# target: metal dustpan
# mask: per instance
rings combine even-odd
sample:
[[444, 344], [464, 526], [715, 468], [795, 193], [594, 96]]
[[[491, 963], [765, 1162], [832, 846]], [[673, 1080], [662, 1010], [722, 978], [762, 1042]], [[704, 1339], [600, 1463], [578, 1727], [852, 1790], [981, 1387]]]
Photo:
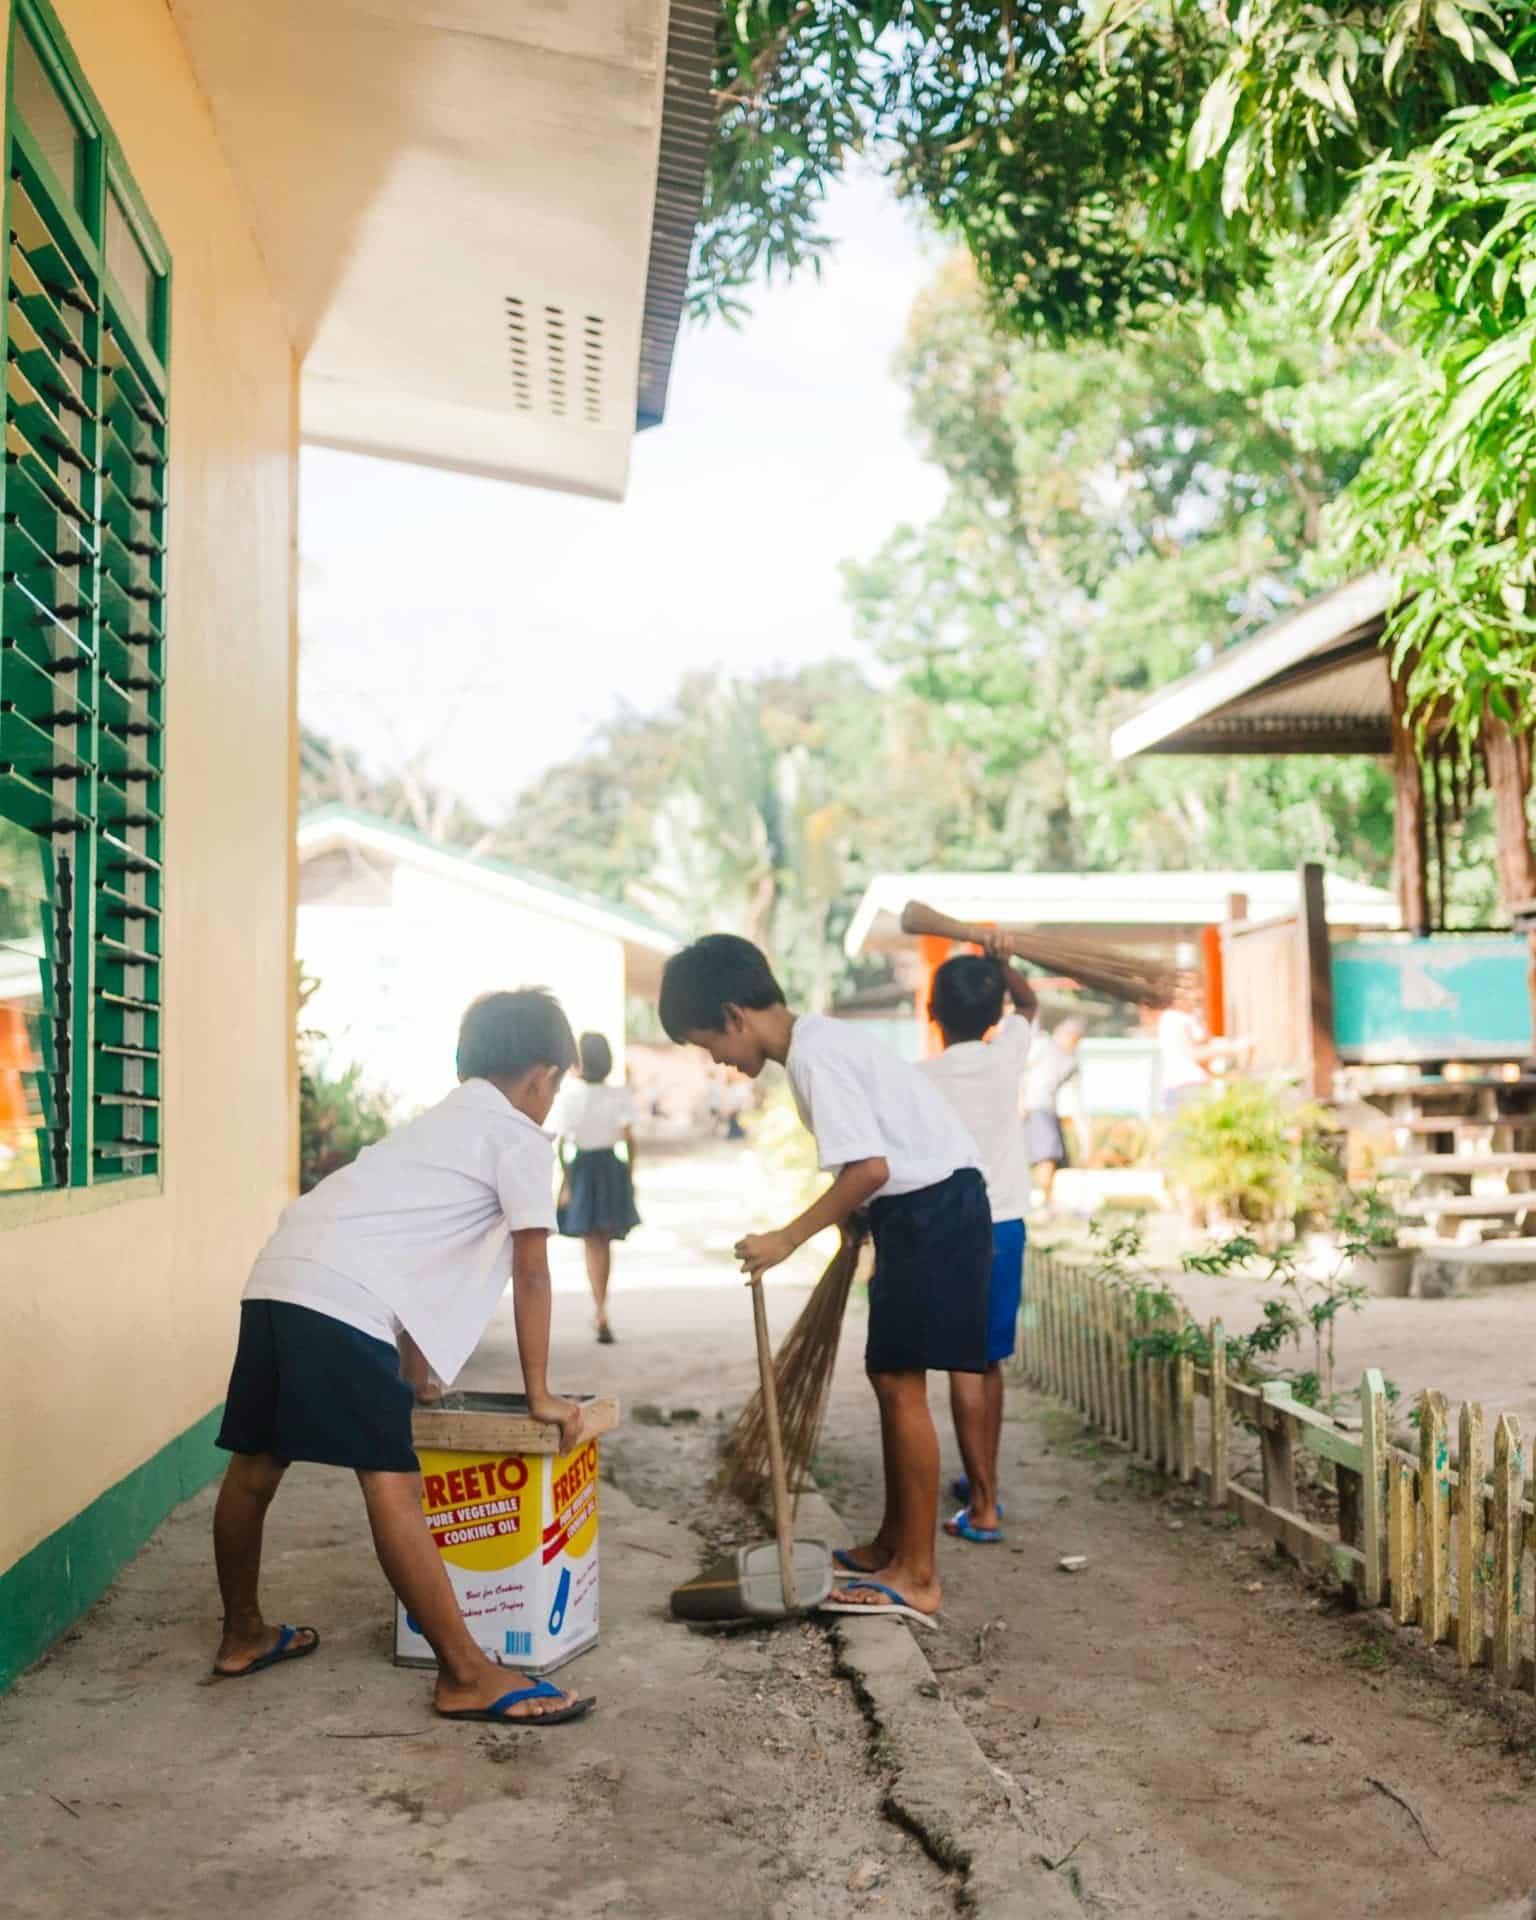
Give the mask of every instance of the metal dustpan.
[[826, 1600], [833, 1588], [833, 1562], [826, 1541], [799, 1538], [791, 1544], [796, 1600], [787, 1605], [777, 1541], [760, 1542], [720, 1555], [672, 1593], [670, 1607], [677, 1618], [697, 1623], [716, 1623], [750, 1618], [781, 1619]]

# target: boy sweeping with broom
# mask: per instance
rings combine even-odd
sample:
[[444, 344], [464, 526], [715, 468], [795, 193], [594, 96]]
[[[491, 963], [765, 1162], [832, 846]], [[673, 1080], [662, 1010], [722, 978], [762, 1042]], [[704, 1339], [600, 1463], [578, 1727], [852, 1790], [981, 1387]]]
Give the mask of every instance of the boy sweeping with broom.
[[866, 1367], [879, 1408], [886, 1481], [884, 1518], [872, 1541], [839, 1559], [856, 1577], [826, 1608], [933, 1624], [941, 1599], [934, 1558], [939, 1486], [939, 1444], [927, 1400], [927, 1370], [984, 1373], [992, 1223], [974, 1144], [954, 1109], [915, 1069], [857, 1029], [822, 1016], [793, 1014], [762, 952], [742, 938], [712, 934], [668, 961], [660, 995], [661, 1022], [674, 1042], [699, 1045], [716, 1061], [756, 1079], [770, 1059], [785, 1066], [800, 1116], [816, 1140], [820, 1166], [835, 1177], [826, 1192], [797, 1218], [774, 1232], [745, 1236], [734, 1250], [745, 1271], [755, 1278], [788, 1259], [805, 1240], [868, 1207], [877, 1258], [871, 1285]]

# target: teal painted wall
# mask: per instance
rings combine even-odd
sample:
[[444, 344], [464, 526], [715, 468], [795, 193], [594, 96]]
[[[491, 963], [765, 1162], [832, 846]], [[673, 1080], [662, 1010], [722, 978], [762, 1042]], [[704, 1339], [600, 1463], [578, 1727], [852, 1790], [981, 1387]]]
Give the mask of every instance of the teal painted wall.
[[1344, 1061], [1406, 1062], [1435, 1060], [1524, 1059], [1532, 1052], [1531, 1004], [1527, 978], [1531, 955], [1524, 935], [1497, 934], [1397, 937], [1336, 943], [1332, 950], [1336, 1043]]

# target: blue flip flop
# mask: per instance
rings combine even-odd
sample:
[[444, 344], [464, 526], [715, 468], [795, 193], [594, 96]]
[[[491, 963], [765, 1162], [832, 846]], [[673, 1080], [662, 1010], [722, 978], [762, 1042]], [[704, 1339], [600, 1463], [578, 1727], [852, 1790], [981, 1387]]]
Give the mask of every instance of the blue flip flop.
[[[221, 1680], [247, 1677], [282, 1663], [303, 1658], [316, 1651], [320, 1642], [318, 1633], [312, 1628], [282, 1625], [277, 1642], [268, 1652], [239, 1669], [224, 1670], [215, 1666], [211, 1669], [214, 1677]], [[302, 1633], [313, 1635], [311, 1639], [301, 1644], [295, 1644]]]
[[[971, 1521], [968, 1507], [962, 1506], [949, 1522], [945, 1523], [944, 1531], [951, 1537], [957, 1538], [972, 1544], [996, 1544], [1004, 1542], [1004, 1534], [1000, 1528], [992, 1529], [976, 1527]], [[1002, 1511], [999, 1505], [999, 1516]]]
[[834, 1549], [832, 1556], [836, 1567], [860, 1576], [872, 1575], [880, 1569], [868, 1568], [861, 1566], [854, 1560], [850, 1551], [842, 1549]]
[[928, 1629], [936, 1629], [938, 1617], [915, 1608], [896, 1590], [874, 1579], [865, 1578], [849, 1583], [836, 1591], [842, 1595], [858, 1591], [870, 1591], [886, 1596], [887, 1604], [873, 1606], [847, 1602], [836, 1597], [820, 1602], [818, 1612], [882, 1618], [904, 1618]]
[[534, 1685], [510, 1691], [485, 1708], [439, 1711], [439, 1716], [450, 1720], [491, 1723], [509, 1727], [543, 1727], [557, 1725], [584, 1717], [596, 1704], [595, 1697], [573, 1700], [570, 1706], [551, 1713], [529, 1716], [508, 1717], [504, 1709], [529, 1700], [560, 1698], [564, 1690], [545, 1680], [540, 1680]]
[[[968, 1506], [970, 1497], [970, 1483], [967, 1475], [961, 1474], [951, 1484], [950, 1490], [952, 1497]], [[1006, 1517], [1003, 1504], [1000, 1499], [996, 1505], [1000, 1517]]]

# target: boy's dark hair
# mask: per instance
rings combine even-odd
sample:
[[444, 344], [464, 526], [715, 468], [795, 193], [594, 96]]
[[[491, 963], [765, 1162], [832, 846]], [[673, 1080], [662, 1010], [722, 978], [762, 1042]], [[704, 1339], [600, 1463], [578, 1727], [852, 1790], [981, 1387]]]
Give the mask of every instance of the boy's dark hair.
[[481, 995], [467, 1007], [461, 1021], [456, 1062], [460, 1079], [481, 1078], [517, 1079], [539, 1066], [553, 1066], [567, 1072], [577, 1061], [576, 1042], [566, 1015], [554, 995], [542, 987], [493, 992]]
[[933, 977], [929, 1006], [930, 1015], [949, 1039], [961, 1042], [979, 1040], [1002, 1019], [1007, 984], [1000, 963], [986, 955], [958, 955], [943, 963]]
[[729, 1004], [757, 1011], [786, 1003], [784, 995], [763, 953], [748, 940], [725, 933], [705, 936], [667, 961], [663, 974], [659, 1005], [660, 1021], [671, 1040], [682, 1044], [691, 1031], [720, 1032], [725, 1027], [725, 1009]]
[[605, 1036], [595, 1031], [586, 1031], [579, 1038], [580, 1073], [583, 1081], [596, 1084], [607, 1080], [613, 1069], [612, 1049]]

